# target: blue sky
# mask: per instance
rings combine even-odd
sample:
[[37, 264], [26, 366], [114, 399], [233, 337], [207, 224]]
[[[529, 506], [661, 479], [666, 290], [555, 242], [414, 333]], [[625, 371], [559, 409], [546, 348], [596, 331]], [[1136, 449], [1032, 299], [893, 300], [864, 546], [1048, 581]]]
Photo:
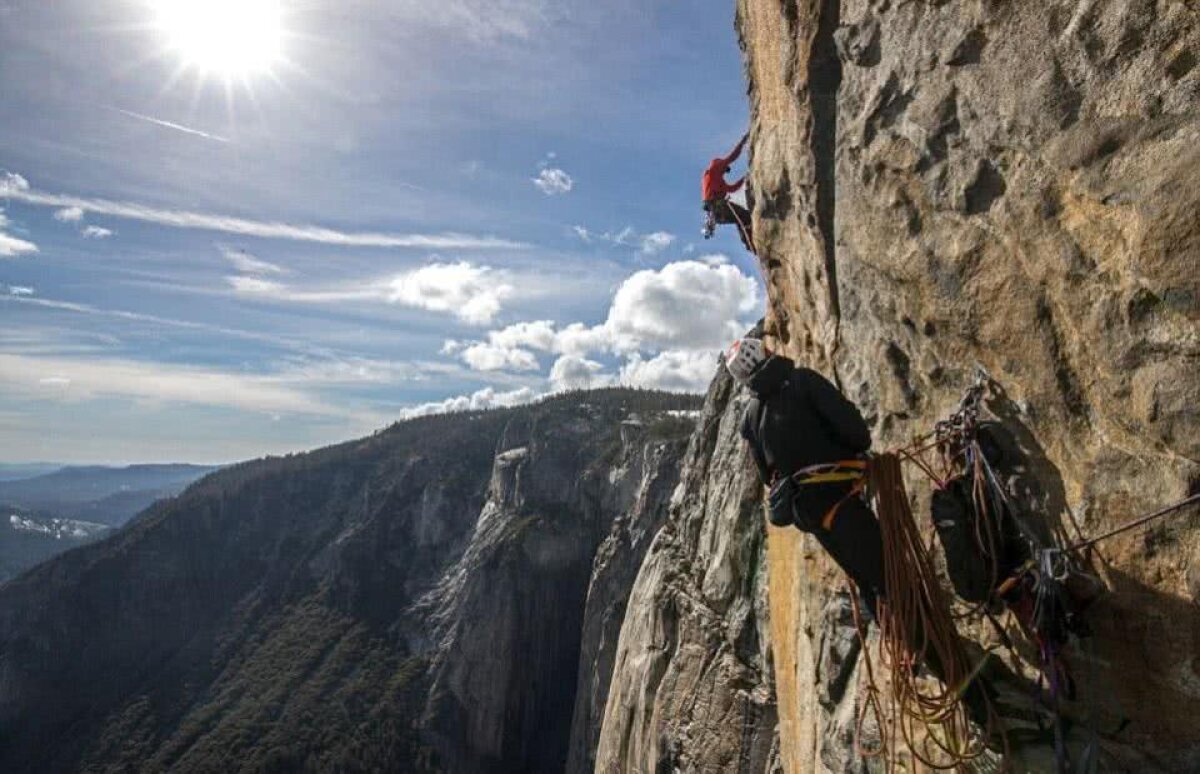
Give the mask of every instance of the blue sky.
[[[0, 0], [0, 461], [124, 462], [177, 460], [221, 462], [312, 447], [361, 435], [405, 416], [454, 408], [512, 404], [556, 389], [617, 383], [678, 389], [702, 389], [728, 336], [759, 315], [762, 293], [753, 263], [728, 231], [705, 243], [700, 237], [699, 174], [710, 158], [727, 150], [747, 127], [745, 90], [729, 4], [698, 0], [586, 2], [538, 0], [278, 1], [278, 36], [260, 30], [247, 9], [272, 7], [270, 0], [210, 0], [200, 20], [223, 32], [210, 41], [172, 28], [166, 10], [190, 11], [198, 0]], [[221, 70], [235, 40], [252, 56], [271, 49], [279, 55], [255, 70]]]

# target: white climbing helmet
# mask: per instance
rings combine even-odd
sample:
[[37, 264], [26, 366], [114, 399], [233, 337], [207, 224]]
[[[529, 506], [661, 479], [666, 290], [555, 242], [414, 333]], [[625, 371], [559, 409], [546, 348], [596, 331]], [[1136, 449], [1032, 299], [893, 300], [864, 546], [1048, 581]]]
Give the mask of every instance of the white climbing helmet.
[[745, 337], [735, 341], [728, 349], [725, 356], [725, 364], [732, 377], [739, 382], [745, 384], [756, 370], [767, 360], [769, 356], [761, 339]]

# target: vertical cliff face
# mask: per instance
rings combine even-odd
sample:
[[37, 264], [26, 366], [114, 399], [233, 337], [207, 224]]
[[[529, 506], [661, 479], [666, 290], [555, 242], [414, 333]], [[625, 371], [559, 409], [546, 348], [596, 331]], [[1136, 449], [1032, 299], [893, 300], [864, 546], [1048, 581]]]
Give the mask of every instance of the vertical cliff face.
[[634, 581], [619, 639], [594, 766], [600, 772], [709, 771], [763, 772], [771, 766], [776, 723], [766, 619], [766, 573], [759, 485], [736, 429], [746, 398], [722, 372], [710, 388], [699, 427], [691, 441], [665, 524], [656, 535]]
[[[1186, 0], [1075, 0], [1038, 3], [903, 3], [860, 0], [739, 0], [737, 18], [750, 80], [755, 236], [769, 274], [771, 321], [789, 354], [834, 376], [872, 422], [877, 448], [899, 445], [953, 407], [977, 362], [1000, 384], [986, 407], [1005, 426], [1027, 474], [1018, 493], [1022, 508], [1048, 530], [1067, 538], [1095, 535], [1141, 512], [1180, 499], [1200, 486], [1200, 188], [1195, 184], [1200, 168], [1200, 7]], [[1093, 562], [1111, 591], [1091, 613], [1097, 654], [1087, 696], [1110, 695], [1131, 723], [1102, 742], [1110, 766], [1187, 771], [1200, 765], [1200, 641], [1196, 583], [1200, 533], [1186, 518], [1106, 542]], [[772, 531], [768, 540], [773, 644], [780, 710], [781, 754], [790, 772], [834, 768], [847, 743], [843, 716], [856, 691], [835, 702], [825, 690], [836, 674], [837, 577], [808, 541], [789, 531]]]
[[620, 566], [637, 564], [645, 550], [643, 532], [657, 526], [678, 477], [678, 463], [691, 423], [686, 421], [657, 438], [635, 417], [614, 428], [611, 417], [587, 417], [511, 423], [505, 432], [494, 464], [488, 496], [464, 554], [416, 608], [433, 629], [431, 687], [423, 723], [434, 739], [441, 766], [448, 771], [562, 771], [569, 750], [585, 757], [594, 749], [594, 723], [588, 716], [590, 702], [612, 672], [608, 629], [620, 618], [630, 584]]

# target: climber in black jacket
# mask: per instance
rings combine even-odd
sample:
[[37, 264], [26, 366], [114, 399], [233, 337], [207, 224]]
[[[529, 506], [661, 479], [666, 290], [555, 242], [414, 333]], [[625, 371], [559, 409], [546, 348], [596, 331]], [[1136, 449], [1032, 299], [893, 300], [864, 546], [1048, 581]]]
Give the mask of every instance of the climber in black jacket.
[[[779, 526], [788, 523], [813, 534], [838, 565], [852, 578], [868, 611], [874, 616], [876, 600], [883, 592], [883, 558], [881, 532], [877, 520], [859, 494], [865, 470], [865, 455], [872, 443], [869, 430], [858, 409], [818, 372], [796, 365], [791, 359], [769, 353], [756, 329], [732, 345], [726, 355], [726, 367], [736, 380], [748, 386], [754, 395], [741, 421], [741, 435], [749, 442], [762, 482], [772, 488], [772, 522]], [[790, 477], [794, 486], [784, 480]]]
[[[816, 371], [796, 365], [791, 359], [769, 353], [762, 340], [762, 322], [726, 351], [726, 367], [737, 381], [748, 386], [754, 395], [743, 416], [740, 432], [750, 445], [762, 482], [771, 488], [771, 521], [779, 527], [789, 523], [813, 535], [854, 582], [865, 609], [877, 619], [877, 600], [884, 596], [882, 533], [877, 519], [860, 495], [866, 470], [865, 459], [871, 444], [870, 431], [857, 408], [834, 385]], [[988, 715], [985, 680], [972, 679], [963, 690], [967, 709], [976, 723], [986, 728]], [[910, 631], [905, 634], [913, 651], [923, 653], [924, 665], [939, 677], [944, 673], [934, 651], [924, 648], [924, 632]], [[787, 488], [788, 479], [798, 484]]]

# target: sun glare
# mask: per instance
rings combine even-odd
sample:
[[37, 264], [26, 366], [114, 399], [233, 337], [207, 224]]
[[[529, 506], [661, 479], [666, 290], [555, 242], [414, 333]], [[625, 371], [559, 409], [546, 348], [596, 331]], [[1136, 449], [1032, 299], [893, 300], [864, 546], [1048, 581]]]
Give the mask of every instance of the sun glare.
[[222, 75], [227, 78], [242, 77], [269, 70], [280, 58], [282, 32], [280, 8], [278, 0], [152, 0], [157, 25], [167, 38], [169, 46], [181, 56], [186, 64], [204, 72]]

